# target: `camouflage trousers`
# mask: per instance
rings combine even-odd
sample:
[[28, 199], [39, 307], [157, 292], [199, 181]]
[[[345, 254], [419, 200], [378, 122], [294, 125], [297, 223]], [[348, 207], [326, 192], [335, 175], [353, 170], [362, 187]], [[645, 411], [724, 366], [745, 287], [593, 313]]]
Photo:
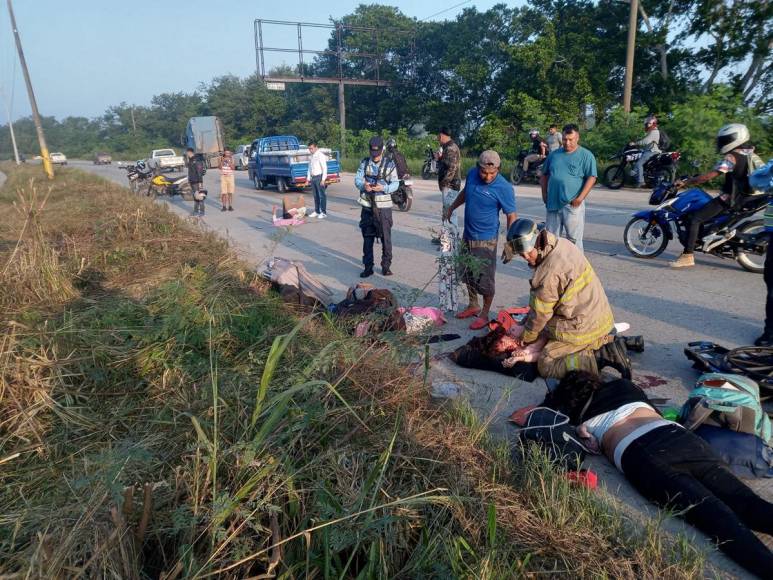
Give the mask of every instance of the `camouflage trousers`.
[[557, 341], [550, 341], [546, 344], [537, 361], [539, 374], [544, 378], [553, 378], [560, 379], [571, 370], [583, 370], [598, 374], [598, 369], [595, 352], [614, 338], [610, 335], [606, 335], [589, 344], [579, 345]]

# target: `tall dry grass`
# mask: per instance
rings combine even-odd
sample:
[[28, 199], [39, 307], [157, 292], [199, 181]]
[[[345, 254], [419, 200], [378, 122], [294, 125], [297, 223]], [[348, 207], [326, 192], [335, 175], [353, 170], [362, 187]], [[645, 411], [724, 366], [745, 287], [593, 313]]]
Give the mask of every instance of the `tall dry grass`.
[[[398, 354], [388, 343], [354, 340], [325, 315], [300, 315], [284, 307], [224, 245], [205, 233], [191, 230], [170, 213], [102, 181], [65, 170], [40, 202], [27, 184], [32, 168], [12, 173], [0, 203], [13, 203], [7, 187], [19, 187], [35, 211], [34, 228], [0, 217], [3, 239], [9, 240], [1, 253], [3, 268], [23, 268], [29, 278], [3, 300], [0, 353], [0, 572], [8, 577], [171, 578], [317, 577], [322, 578], [510, 578], [530, 576], [690, 578], [701, 572], [702, 557], [686, 543], [662, 538], [657, 530], [640, 529], [586, 491], [570, 487], [540, 456], [530, 453], [513, 465], [508, 447], [489, 440], [475, 413], [463, 406], [432, 406], [418, 368], [397, 364]], [[56, 271], [57, 284], [34, 279], [34, 272]], [[28, 262], [18, 261], [25, 243]]]

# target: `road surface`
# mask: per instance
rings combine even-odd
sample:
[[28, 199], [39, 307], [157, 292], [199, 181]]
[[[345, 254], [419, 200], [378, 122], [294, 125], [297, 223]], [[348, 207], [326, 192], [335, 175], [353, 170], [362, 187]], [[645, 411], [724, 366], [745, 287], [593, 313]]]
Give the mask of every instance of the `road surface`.
[[[630, 335], [642, 334], [646, 342], [645, 353], [632, 355], [635, 378], [653, 396], [666, 398], [680, 406], [697, 376], [682, 352], [689, 341], [706, 340], [733, 347], [751, 344], [762, 329], [765, 289], [762, 275], [745, 272], [736, 262], [697, 254], [695, 269], [672, 270], [668, 264], [682, 248], [673, 241], [664, 254], [653, 260], [636, 259], [627, 252], [622, 241], [623, 228], [634, 211], [647, 207], [649, 192], [626, 190], [612, 191], [599, 186], [588, 195], [584, 250], [605, 287], [617, 321], [631, 323]], [[272, 208], [281, 206], [281, 195], [273, 190], [256, 192], [245, 172], [237, 172], [234, 212], [220, 212], [218, 170], [209, 170], [204, 181], [209, 192], [204, 223], [231, 240], [242, 257], [257, 266], [272, 255], [303, 261], [307, 269], [336, 292], [336, 299], [341, 299], [350, 285], [360, 280], [362, 243], [358, 225], [360, 210], [351, 174], [344, 174], [341, 183], [328, 187], [328, 219], [314, 220], [291, 230], [274, 228], [271, 222]], [[436, 304], [436, 247], [430, 244], [431, 232], [438, 227], [441, 205], [436, 183], [418, 180], [412, 210], [407, 213], [394, 212], [394, 277], [375, 276], [368, 281], [393, 290], [398, 298], [408, 301], [418, 294], [418, 304]], [[456, 382], [482, 416], [490, 418], [493, 434], [507, 437], [510, 428], [504, 420], [514, 409], [541, 401], [545, 387], [542, 380], [526, 383], [493, 373], [461, 369], [446, 361], [439, 361], [433, 370], [433, 380]], [[523, 261], [516, 260], [507, 265], [497, 264], [497, 292], [492, 309], [528, 304], [529, 269]], [[605, 460], [595, 460], [592, 464], [608, 490], [633, 512], [653, 513], [652, 509]], [[545, 211], [537, 185], [516, 186], [518, 215], [543, 221]], [[72, 165], [125, 185], [125, 172], [114, 165], [100, 166], [74, 161]], [[462, 334], [463, 339], [444, 347], [452, 351], [472, 335], [461, 321], [451, 320], [444, 331]], [[166, 203], [179, 215], [189, 215], [193, 205], [178, 198]], [[753, 487], [768, 498], [773, 498], [773, 485], [756, 481]], [[744, 575], [724, 557], [714, 558], [727, 571]], [[686, 529], [672, 520], [668, 525], [672, 529]], [[307, 206], [314, 207], [311, 193], [306, 193]]]

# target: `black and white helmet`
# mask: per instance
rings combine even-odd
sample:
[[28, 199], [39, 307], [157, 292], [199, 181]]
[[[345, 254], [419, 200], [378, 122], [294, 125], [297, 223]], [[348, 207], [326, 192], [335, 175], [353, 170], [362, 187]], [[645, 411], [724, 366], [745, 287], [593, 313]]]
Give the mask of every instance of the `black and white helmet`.
[[397, 144], [395, 138], [391, 137], [387, 139], [386, 144], [386, 148], [388, 151], [392, 151], [397, 148]]
[[143, 171], [143, 172], [147, 169], [147, 165], [145, 161], [143, 160], [138, 160], [136, 163], [136, 167], [139, 171]]
[[529, 134], [530, 138], [535, 139], [533, 138], [539, 137], [540, 133], [538, 132], [540, 131], [535, 128], [534, 128], [530, 130]]
[[750, 133], [746, 125], [738, 123], [732, 123], [724, 126], [718, 131], [716, 144], [718, 153], [723, 154], [727, 153], [750, 141]]

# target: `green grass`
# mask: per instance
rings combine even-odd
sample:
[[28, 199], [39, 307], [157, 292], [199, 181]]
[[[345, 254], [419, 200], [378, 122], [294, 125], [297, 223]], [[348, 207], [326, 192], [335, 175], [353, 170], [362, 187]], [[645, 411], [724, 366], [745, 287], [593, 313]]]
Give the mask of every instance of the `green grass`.
[[149, 201], [133, 197], [124, 189], [72, 169], [61, 170], [50, 185], [35, 167], [4, 167], [10, 179], [0, 194], [0, 262], [7, 279], [0, 292], [0, 502], [0, 574], [12, 577], [166, 578], [275, 576], [285, 578], [510, 578], [536, 575], [691, 578], [703, 568], [700, 555], [686, 543], [638, 528], [592, 494], [569, 486], [536, 454], [513, 463], [506, 445], [493, 441], [473, 411], [463, 405], [438, 407], [430, 403], [419, 362], [416, 367], [396, 364], [412, 344], [397, 345], [354, 339], [327, 316], [295, 311], [284, 305], [222, 242]]

